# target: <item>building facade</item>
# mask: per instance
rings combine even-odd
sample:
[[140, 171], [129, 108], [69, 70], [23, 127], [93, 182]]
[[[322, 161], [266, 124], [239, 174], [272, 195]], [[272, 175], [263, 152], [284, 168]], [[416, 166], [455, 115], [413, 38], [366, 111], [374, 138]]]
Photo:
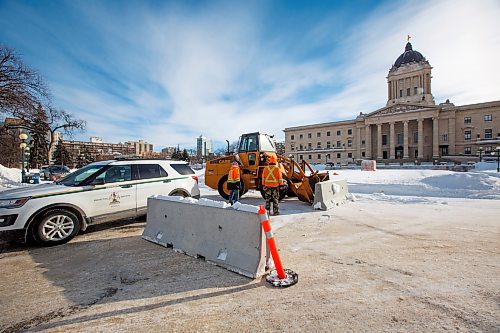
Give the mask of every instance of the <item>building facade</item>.
[[396, 60], [387, 77], [388, 87], [388, 98], [386, 106], [367, 114], [360, 113], [356, 119], [327, 123], [285, 128], [285, 154], [312, 163], [352, 163], [362, 159], [373, 159], [383, 162], [454, 160], [469, 159], [482, 153], [488, 154], [500, 146], [500, 101], [488, 102], [468, 105], [456, 106], [448, 100], [436, 106], [431, 89], [431, 65], [419, 52], [412, 49], [412, 45], [408, 42], [404, 52]]
[[150, 153], [154, 152], [153, 151], [153, 145], [141, 140], [137, 141], [129, 141], [124, 143], [134, 148], [135, 154], [136, 156], [151, 155]]
[[85, 155], [89, 155], [92, 160], [102, 160], [111, 159], [117, 156], [135, 156], [135, 151], [134, 147], [123, 143], [113, 144], [115, 143], [105, 143], [100, 140], [95, 140], [87, 142], [83, 141], [63, 140], [62, 143], [68, 152], [75, 158], [79, 156]]
[[212, 140], [208, 138], [201, 135], [197, 139], [197, 154], [198, 158], [200, 158], [208, 156], [212, 154], [213, 154], [213, 149]]

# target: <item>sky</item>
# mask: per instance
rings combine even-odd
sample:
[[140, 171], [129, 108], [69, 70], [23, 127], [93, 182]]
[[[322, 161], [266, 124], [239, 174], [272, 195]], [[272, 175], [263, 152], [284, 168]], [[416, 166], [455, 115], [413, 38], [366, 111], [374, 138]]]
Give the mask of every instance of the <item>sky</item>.
[[51, 90], [53, 104], [88, 122], [86, 132], [74, 135], [74, 139], [83, 140], [96, 136], [113, 143], [141, 139], [153, 144], [157, 151], [166, 146], [196, 147], [196, 138], [201, 135], [211, 138], [217, 147], [224, 147], [226, 139], [236, 141], [241, 134], [258, 131], [275, 135], [276, 139], [284, 139], [283, 130], [288, 127], [351, 119], [361, 112], [368, 113], [383, 107], [387, 101], [387, 74], [393, 63], [403, 51], [409, 34], [414, 49], [422, 53], [433, 67], [432, 91], [437, 104], [449, 99], [456, 105], [460, 105], [500, 100], [500, 67], [498, 59], [500, 52], [500, 0], [354, 1], [193, 1], [71, 0], [63, 1], [33, 0], [0, 0], [0, 43], [13, 48], [27, 65], [40, 73]]

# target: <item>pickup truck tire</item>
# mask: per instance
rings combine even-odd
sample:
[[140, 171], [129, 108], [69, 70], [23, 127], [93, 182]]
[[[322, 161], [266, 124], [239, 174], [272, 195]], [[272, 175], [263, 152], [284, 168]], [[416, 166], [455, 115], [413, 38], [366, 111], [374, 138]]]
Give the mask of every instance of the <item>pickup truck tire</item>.
[[43, 214], [33, 226], [33, 235], [34, 239], [39, 245], [46, 246], [53, 246], [63, 244], [67, 242], [77, 235], [80, 230], [80, 222], [77, 216], [73, 213], [64, 209], [52, 209]]

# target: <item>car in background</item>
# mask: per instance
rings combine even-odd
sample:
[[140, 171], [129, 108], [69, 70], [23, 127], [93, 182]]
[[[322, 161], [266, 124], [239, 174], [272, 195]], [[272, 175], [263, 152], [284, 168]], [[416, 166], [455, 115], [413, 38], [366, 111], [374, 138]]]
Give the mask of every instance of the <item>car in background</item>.
[[49, 166], [47, 165], [42, 165], [39, 170], [39, 175], [40, 179], [45, 179], [45, 172]]
[[44, 171], [44, 179], [47, 180], [53, 180], [55, 176], [55, 180], [63, 177], [71, 172], [69, 168], [67, 166], [59, 165], [49, 165]]
[[153, 195], [179, 196], [199, 198], [198, 177], [186, 162], [163, 160], [112, 160], [92, 163], [53, 183], [11, 189], [0, 192], [0, 232], [23, 231], [26, 240], [35, 240], [39, 245], [50, 246], [66, 243], [89, 225], [144, 215], [147, 210], [147, 198]]

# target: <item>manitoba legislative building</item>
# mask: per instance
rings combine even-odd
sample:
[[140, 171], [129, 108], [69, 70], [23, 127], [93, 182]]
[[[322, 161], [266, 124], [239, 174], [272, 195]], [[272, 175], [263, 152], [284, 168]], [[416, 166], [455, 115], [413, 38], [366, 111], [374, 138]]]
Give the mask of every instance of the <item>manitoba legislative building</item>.
[[456, 106], [448, 100], [436, 106], [431, 89], [431, 66], [424, 56], [413, 48], [409, 41], [403, 54], [398, 57], [387, 76], [387, 84], [388, 100], [386, 106], [370, 113], [365, 114], [361, 112], [356, 119], [286, 128], [285, 133], [285, 156], [293, 156], [297, 161], [304, 160], [311, 163], [351, 163], [364, 159], [372, 159], [383, 162], [477, 161], [479, 155], [488, 156], [500, 146], [500, 101]]

